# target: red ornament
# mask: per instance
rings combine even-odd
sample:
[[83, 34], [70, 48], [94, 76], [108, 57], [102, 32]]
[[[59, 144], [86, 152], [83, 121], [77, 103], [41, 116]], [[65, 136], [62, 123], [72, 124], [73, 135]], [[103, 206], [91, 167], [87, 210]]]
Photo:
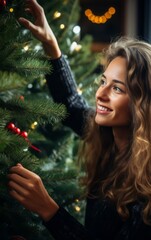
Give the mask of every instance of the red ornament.
[[13, 130], [15, 127], [14, 123], [10, 122], [6, 127], [8, 128], [6, 129]]
[[39, 152], [40, 152], [42, 151], [30, 143], [29, 139], [28, 138], [28, 133], [26, 131], [22, 131], [22, 133], [20, 129], [16, 127], [14, 123], [11, 122], [7, 124], [6, 128], [12, 132], [12, 133], [17, 134], [25, 139], [28, 143], [30, 147]]
[[0, 5], [4, 7], [5, 5], [6, 7], [6, 0], [0, 0]]
[[13, 130], [14, 133], [16, 134], [20, 134], [21, 130], [19, 128], [15, 127]]
[[20, 134], [20, 132], [21, 132], [19, 128], [16, 127], [14, 123], [11, 122], [5, 127], [14, 133], [16, 134]]
[[19, 98], [20, 100], [24, 101], [24, 96], [21, 95]]
[[28, 133], [26, 131], [22, 131], [20, 134], [20, 136], [24, 137], [22, 138], [27, 138], [28, 137]]

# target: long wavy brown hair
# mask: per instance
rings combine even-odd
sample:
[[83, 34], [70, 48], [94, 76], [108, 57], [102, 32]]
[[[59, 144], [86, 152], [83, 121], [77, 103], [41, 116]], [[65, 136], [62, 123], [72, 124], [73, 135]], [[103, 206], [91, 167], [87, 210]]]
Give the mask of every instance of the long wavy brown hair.
[[84, 183], [86, 187], [88, 196], [94, 196], [95, 189], [99, 189], [99, 196], [103, 197], [107, 197], [114, 201], [117, 207], [118, 213], [126, 220], [129, 216], [128, 205], [137, 201], [142, 205], [142, 214], [144, 222], [151, 225], [150, 217], [151, 215], [151, 45], [143, 41], [124, 37], [123, 37], [113, 42], [112, 42], [105, 53], [106, 59], [106, 67], [115, 57], [120, 56], [125, 58], [127, 62], [127, 78], [126, 82], [127, 90], [131, 100], [132, 118], [130, 129], [131, 131], [129, 142], [122, 152], [119, 153], [116, 147], [111, 127], [106, 127], [100, 126], [95, 123], [95, 114], [91, 114], [89, 118], [88, 124], [85, 129], [85, 136], [82, 151], [82, 159], [85, 159], [86, 175], [84, 179]]

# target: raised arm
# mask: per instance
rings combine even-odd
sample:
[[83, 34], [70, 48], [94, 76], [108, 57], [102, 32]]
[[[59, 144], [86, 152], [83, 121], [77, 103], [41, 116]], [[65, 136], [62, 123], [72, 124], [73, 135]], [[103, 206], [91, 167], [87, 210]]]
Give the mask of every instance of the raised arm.
[[78, 94], [77, 87], [76, 83], [69, 65], [67, 61], [62, 54], [58, 44], [57, 40], [48, 23], [43, 9], [37, 2], [36, 0], [26, 0], [26, 6], [25, 10], [31, 13], [34, 19], [33, 23], [28, 20], [24, 18], [19, 18], [19, 22], [25, 26], [25, 28], [29, 29], [34, 36], [40, 41], [42, 42], [45, 52], [50, 58], [50, 61], [53, 69], [51, 74], [47, 75], [46, 77], [49, 90], [55, 102], [64, 104], [67, 108], [68, 116], [64, 122], [65, 125], [71, 128], [75, 132], [82, 137], [85, 123], [89, 109], [87, 104], [83, 97]]

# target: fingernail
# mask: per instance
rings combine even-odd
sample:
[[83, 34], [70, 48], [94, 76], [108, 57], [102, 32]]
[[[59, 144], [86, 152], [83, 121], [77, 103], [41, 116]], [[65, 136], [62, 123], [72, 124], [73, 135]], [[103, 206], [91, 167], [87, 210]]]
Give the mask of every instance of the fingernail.
[[18, 163], [17, 162], [17, 166], [23, 167], [22, 166], [22, 164]]

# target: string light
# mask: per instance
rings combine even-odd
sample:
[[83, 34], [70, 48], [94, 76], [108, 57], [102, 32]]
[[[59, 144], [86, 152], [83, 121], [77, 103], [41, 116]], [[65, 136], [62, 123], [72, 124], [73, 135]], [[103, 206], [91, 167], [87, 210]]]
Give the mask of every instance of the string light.
[[56, 19], [60, 17], [61, 17], [61, 13], [57, 11], [54, 13], [54, 19]]
[[13, 8], [10, 8], [9, 11], [10, 12], [12, 13], [14, 10]]
[[65, 25], [64, 24], [60, 24], [60, 29], [64, 29], [65, 27]]
[[29, 46], [27, 44], [25, 47], [24, 45], [24, 50], [27, 51], [29, 50]]
[[46, 79], [42, 79], [42, 85], [45, 85], [47, 83]]
[[[60, 13], [62, 12], [56, 11], [55, 11], [53, 15], [53, 18], [56, 19], [60, 18], [62, 14]], [[60, 24], [60, 28], [61, 30], [65, 29], [65, 25], [64, 24]]]
[[34, 50], [37, 52], [42, 49], [42, 46], [40, 44], [36, 44], [38, 45], [35, 45]]
[[73, 28], [73, 32], [78, 35], [79, 35], [81, 30], [80, 26], [76, 26]]
[[81, 208], [79, 206], [75, 206], [75, 210], [78, 212], [80, 212]]
[[75, 51], [78, 52], [82, 49], [82, 45], [78, 44], [77, 45], [75, 48]]
[[75, 51], [78, 52], [81, 50], [82, 46], [76, 42], [75, 41], [71, 44], [70, 49], [70, 51], [71, 53]]
[[82, 95], [83, 92], [81, 88], [78, 87], [77, 90], [78, 94], [81, 95]]
[[94, 14], [91, 9], [86, 9], [85, 12], [85, 16], [92, 22], [98, 24], [102, 24], [106, 23], [109, 19], [111, 19], [114, 14], [116, 13], [116, 9], [114, 7], [110, 7], [103, 15], [99, 16]]
[[31, 124], [31, 129], [34, 129], [32, 130], [36, 129], [36, 128], [38, 124], [39, 123], [35, 122]]

